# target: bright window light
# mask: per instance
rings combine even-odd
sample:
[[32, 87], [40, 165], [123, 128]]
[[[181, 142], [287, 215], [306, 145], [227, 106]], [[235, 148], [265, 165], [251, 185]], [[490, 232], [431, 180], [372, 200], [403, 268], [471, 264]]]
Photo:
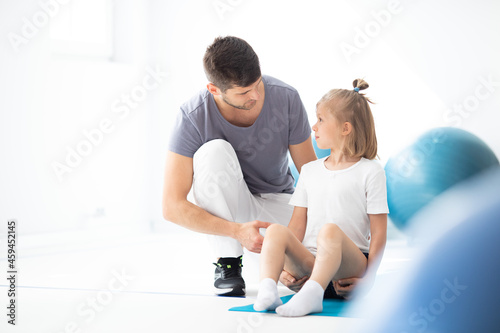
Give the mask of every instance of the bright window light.
[[60, 54], [82, 56], [88, 56], [104, 58], [110, 58], [112, 54], [113, 11], [112, 0], [74, 0], [65, 5], [61, 5], [60, 11], [56, 17], [51, 21], [50, 31], [50, 35], [52, 42], [52, 49], [55, 54]]

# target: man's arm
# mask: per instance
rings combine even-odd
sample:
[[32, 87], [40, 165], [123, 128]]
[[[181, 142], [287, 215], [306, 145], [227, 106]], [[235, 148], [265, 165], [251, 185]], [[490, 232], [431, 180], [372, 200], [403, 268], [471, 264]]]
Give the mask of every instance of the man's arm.
[[225, 236], [231, 237], [236, 239], [245, 247], [250, 251], [259, 253], [262, 245], [263, 238], [259, 233], [259, 228], [266, 228], [271, 224], [266, 222], [256, 221], [244, 223], [239, 223], [231, 222], [213, 215], [187, 200], [187, 196], [192, 186], [193, 180], [193, 159], [168, 151], [165, 169], [163, 195], [163, 217], [167, 220], [194, 231], [209, 234]]
[[289, 145], [290, 154], [295, 165], [299, 173], [300, 173], [303, 165], [309, 162], [317, 159], [312, 143], [311, 137], [308, 137], [305, 141], [299, 144], [293, 145]]

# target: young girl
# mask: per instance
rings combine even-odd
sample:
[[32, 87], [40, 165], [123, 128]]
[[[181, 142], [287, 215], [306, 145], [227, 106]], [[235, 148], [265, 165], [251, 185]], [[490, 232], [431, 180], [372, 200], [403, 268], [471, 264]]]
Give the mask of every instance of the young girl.
[[[257, 299], [254, 307], [255, 311], [274, 310], [281, 316], [300, 316], [322, 311], [322, 300], [329, 295], [347, 296], [359, 279], [373, 280], [385, 247], [388, 209], [386, 194], [386, 180], [384, 171], [380, 164], [373, 160], [377, 155], [377, 143], [373, 118], [369, 105], [370, 100], [358, 92], [369, 87], [364, 80], [358, 79], [353, 82], [354, 90], [336, 89], [329, 91], [317, 104], [317, 123], [312, 127], [318, 147], [331, 150], [330, 156], [304, 165], [294, 194], [290, 202], [295, 208], [288, 227], [275, 224], [268, 227], [261, 252], [260, 265], [261, 279]], [[298, 289], [303, 284], [298, 293], [284, 306], [278, 296], [277, 283], [281, 273], [297, 283], [285, 284], [292, 289]]]

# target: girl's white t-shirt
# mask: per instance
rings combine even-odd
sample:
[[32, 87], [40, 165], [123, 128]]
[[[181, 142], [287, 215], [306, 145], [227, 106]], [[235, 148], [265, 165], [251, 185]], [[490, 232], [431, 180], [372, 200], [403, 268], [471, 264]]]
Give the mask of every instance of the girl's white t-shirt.
[[292, 205], [307, 208], [307, 226], [303, 242], [304, 246], [314, 254], [316, 254], [318, 233], [325, 223], [336, 223], [342, 230], [358, 247], [363, 252], [368, 253], [370, 238], [370, 223], [368, 214], [385, 214], [389, 213], [387, 201], [386, 179], [384, 170], [380, 164], [376, 161], [363, 158], [358, 162], [350, 167], [342, 170], [328, 170], [324, 163], [327, 157], [308, 163], [302, 167], [300, 177], [295, 191], [289, 203]]

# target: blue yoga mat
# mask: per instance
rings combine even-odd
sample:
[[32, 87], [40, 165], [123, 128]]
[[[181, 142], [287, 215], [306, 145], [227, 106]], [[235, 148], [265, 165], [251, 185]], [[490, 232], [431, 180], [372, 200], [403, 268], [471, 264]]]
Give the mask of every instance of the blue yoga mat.
[[[349, 301], [333, 299], [324, 299], [323, 302], [323, 312], [311, 314], [311, 315], [316, 316], [323, 316], [346, 317], [353, 317], [347, 314], [347, 309], [350, 303]], [[229, 309], [229, 311], [254, 312], [258, 312], [253, 309], [253, 304], [250, 305], [235, 307]], [[289, 296], [280, 297], [284, 304], [291, 299], [293, 295], [287, 295]], [[262, 311], [262, 313], [275, 313], [275, 311]]]

